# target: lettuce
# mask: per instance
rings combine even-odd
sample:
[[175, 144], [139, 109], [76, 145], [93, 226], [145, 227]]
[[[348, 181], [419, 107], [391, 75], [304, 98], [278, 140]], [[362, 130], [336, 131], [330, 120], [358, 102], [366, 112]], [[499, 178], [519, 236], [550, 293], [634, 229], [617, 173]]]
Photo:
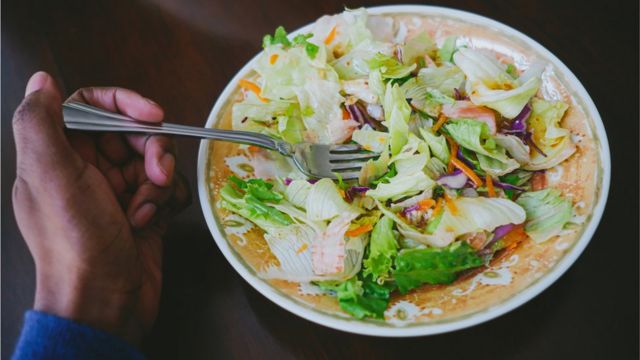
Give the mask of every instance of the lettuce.
[[526, 217], [525, 210], [516, 203], [508, 199], [476, 197], [474, 198], [461, 197], [453, 201], [457, 210], [456, 214], [452, 213], [448, 206], [444, 211], [436, 231], [444, 231], [453, 234], [455, 238], [464, 234], [482, 231], [492, 231], [499, 226], [509, 224], [519, 224], [524, 222]]
[[380, 153], [387, 150], [388, 146], [388, 142], [389, 134], [385, 132], [381, 132], [373, 130], [370, 126], [366, 125], [362, 129], [358, 129], [353, 132], [352, 136], [352, 140], [361, 145], [365, 149], [371, 151]]
[[[313, 60], [311, 59], [303, 48], [299, 47], [292, 47], [286, 50], [276, 46], [269, 46], [265, 50], [257, 59], [255, 69], [260, 76], [261, 96], [273, 101], [288, 100], [294, 98], [297, 90], [305, 85], [308, 81], [315, 80], [328, 80], [334, 82], [338, 82], [338, 76], [326, 62], [326, 52], [322, 46]], [[271, 64], [270, 57], [273, 55], [278, 55], [277, 61]]]
[[438, 56], [441, 63], [448, 62], [452, 62], [454, 52], [457, 50], [456, 43], [458, 38], [454, 36], [448, 36], [445, 40], [442, 46], [438, 51]]
[[531, 76], [526, 82], [522, 83], [507, 73], [506, 67], [498, 62], [495, 57], [489, 56], [480, 50], [465, 48], [460, 48], [453, 56], [454, 62], [464, 73], [467, 77], [467, 91], [470, 95], [470, 99], [474, 104], [486, 106], [499, 112], [505, 117], [511, 119], [517, 116], [537, 91], [541, 83], [539, 76]]
[[572, 216], [572, 204], [570, 200], [563, 198], [558, 190], [550, 188], [522, 194], [516, 201], [519, 205], [523, 207], [526, 213], [527, 222], [525, 226], [525, 230], [530, 237], [538, 243], [544, 242], [554, 236], [558, 235], [568, 221], [569, 222]]
[[434, 157], [438, 159], [443, 163], [448, 163], [450, 158], [450, 152], [448, 147], [447, 142], [445, 137], [441, 135], [439, 136], [434, 134], [431, 130], [425, 129], [420, 129], [420, 132], [423, 138], [428, 145]]
[[395, 261], [395, 269], [392, 273], [400, 292], [405, 293], [426, 283], [431, 284], [448, 284], [453, 282], [460, 271], [480, 266], [484, 263], [483, 259], [475, 253], [475, 249], [463, 241], [459, 241], [452, 244], [445, 248], [439, 249], [434, 248], [414, 249], [404, 250], [399, 253]]
[[[314, 24], [311, 32], [314, 36], [309, 40], [322, 48], [327, 48], [332, 57], [334, 56], [338, 58], [349, 52], [364, 41], [371, 40], [373, 36], [367, 27], [367, 11], [363, 8], [348, 10], [336, 15], [327, 15], [318, 19]], [[329, 44], [325, 44], [325, 40], [333, 30], [335, 35]]]
[[359, 124], [353, 120], [343, 120], [340, 105], [344, 100], [340, 93], [340, 85], [336, 82], [325, 80], [310, 80], [296, 90], [297, 95], [302, 111], [304, 125], [309, 131], [308, 135], [313, 137], [312, 142], [328, 144], [341, 143], [350, 137], [353, 131]]
[[391, 155], [397, 155], [407, 142], [409, 130], [408, 125], [408, 121], [411, 113], [411, 109], [405, 98], [405, 95], [397, 84], [393, 85], [388, 82], [385, 93], [383, 105], [385, 116], [385, 125], [389, 130]]
[[490, 135], [490, 130], [486, 123], [471, 119], [457, 119], [447, 122], [444, 126], [445, 129], [454, 140], [461, 146], [476, 153], [481, 168], [488, 173], [495, 176], [503, 175], [516, 169], [520, 166], [518, 162], [508, 157], [504, 148], [498, 145], [494, 139]]
[[474, 104], [486, 106], [495, 110], [502, 114], [506, 118], [511, 119], [515, 118], [529, 101], [536, 93], [541, 83], [540, 78], [532, 78], [522, 85], [512, 90], [491, 90], [480, 86], [476, 91], [471, 91], [470, 99]]
[[330, 63], [342, 80], [347, 80], [365, 78], [370, 74], [371, 70], [369, 66], [369, 62], [376, 54], [391, 55], [393, 51], [391, 44], [368, 40], [365, 40], [359, 44], [349, 52], [343, 56], [335, 60]]
[[313, 185], [309, 191], [306, 200], [305, 206], [309, 220], [328, 220], [341, 215], [352, 213], [359, 214], [361, 210], [350, 205], [343, 200], [335, 184], [329, 178], [323, 178]]
[[387, 278], [397, 252], [398, 245], [393, 232], [393, 226], [394, 222], [390, 217], [383, 216], [375, 225], [371, 234], [369, 246], [369, 255], [363, 262], [365, 275], [371, 275], [374, 280], [380, 278], [385, 279]]
[[435, 43], [431, 37], [425, 32], [422, 32], [408, 40], [402, 48], [402, 60], [403, 64], [407, 65], [411, 65], [416, 63], [421, 56], [429, 56], [434, 54], [437, 48]]
[[266, 48], [272, 45], [280, 44], [285, 49], [291, 46], [299, 45], [303, 46], [308, 55], [312, 60], [316, 55], [319, 49], [317, 45], [310, 43], [306, 40], [313, 36], [310, 34], [300, 34], [294, 37], [292, 41], [289, 41], [286, 30], [280, 25], [275, 31], [274, 35], [272, 36], [268, 34], [263, 37], [263, 48]]
[[421, 170], [410, 173], [399, 174], [391, 178], [388, 183], [379, 183], [375, 189], [367, 191], [366, 195], [380, 201], [385, 201], [389, 199], [396, 200], [406, 196], [410, 196], [434, 187], [435, 183]]
[[264, 237], [272, 253], [278, 260], [279, 265], [272, 265], [258, 274], [264, 279], [280, 279], [290, 281], [302, 282], [328, 280], [344, 281], [356, 275], [360, 270], [365, 247], [365, 241], [364, 237], [350, 238], [344, 246], [344, 260], [341, 266], [343, 270], [337, 273], [329, 274], [318, 274], [313, 270], [312, 251], [313, 245], [322, 236], [324, 231], [320, 233], [307, 224], [295, 224], [284, 227], [271, 228]]
[[286, 186], [284, 195], [286, 199], [294, 205], [300, 208], [305, 208], [308, 195], [312, 187], [312, 184], [305, 180], [293, 180]]
[[368, 160], [363, 166], [360, 172], [358, 179], [358, 183], [363, 186], [367, 186], [387, 173], [389, 169], [389, 155], [388, 151], [383, 151], [378, 159], [372, 160]]
[[385, 79], [396, 79], [403, 78], [411, 74], [412, 71], [416, 68], [416, 64], [408, 65], [404, 65], [397, 60], [393, 57], [380, 53], [376, 53], [368, 62], [370, 70], [379, 70], [381, 75]]
[[393, 287], [389, 285], [380, 285], [373, 281], [368, 277], [360, 278], [354, 277], [344, 282], [328, 281], [319, 282], [318, 284], [323, 290], [335, 293], [340, 306], [343, 310], [356, 318], [360, 319], [368, 317], [384, 319], [384, 313], [388, 305]]
[[560, 163], [568, 158], [576, 151], [576, 147], [571, 139], [570, 132], [566, 129], [560, 127], [560, 122], [569, 105], [562, 102], [552, 102], [535, 98], [531, 101], [532, 112], [528, 120], [529, 129], [532, 131], [532, 139], [539, 148], [547, 155], [544, 156], [535, 151], [531, 156], [529, 163], [524, 166], [525, 169], [532, 170], [540, 170], [550, 168]]
[[494, 138], [497, 144], [503, 147], [519, 164], [524, 165], [530, 162], [529, 146], [525, 145], [521, 139], [516, 136], [512, 135], [496, 134]]
[[454, 97], [455, 94], [454, 89], [459, 89], [462, 85], [465, 79], [465, 75], [458, 67], [451, 64], [444, 64], [439, 67], [434, 67], [422, 68], [417, 75], [418, 82], [428, 88], [436, 89], [448, 97]]
[[480, 86], [490, 89], [512, 89], [516, 88], [518, 84], [510, 75], [506, 73], [506, 68], [496, 60], [495, 56], [490, 56], [481, 50], [468, 48], [460, 48], [453, 55], [454, 62], [462, 71], [466, 75], [469, 85], [473, 88]]
[[238, 180], [233, 182], [243, 184], [238, 189], [234, 188], [231, 183], [227, 183], [220, 191], [221, 198], [221, 206], [250, 220], [267, 232], [271, 229], [281, 227], [292, 224], [292, 219], [269, 204], [282, 201], [282, 195], [270, 190], [273, 185], [265, 182], [260, 179], [251, 179], [249, 184], [240, 179], [234, 178]]

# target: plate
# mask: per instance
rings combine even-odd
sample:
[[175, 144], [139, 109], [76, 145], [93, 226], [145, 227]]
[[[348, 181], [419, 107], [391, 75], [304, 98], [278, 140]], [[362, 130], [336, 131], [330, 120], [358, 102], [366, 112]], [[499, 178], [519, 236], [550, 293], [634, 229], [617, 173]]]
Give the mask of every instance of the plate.
[[[610, 155], [606, 133], [597, 109], [581, 83], [559, 59], [535, 41], [514, 29], [491, 19], [467, 12], [441, 7], [408, 5], [367, 8], [370, 16], [393, 16], [405, 19], [407, 24], [423, 24], [439, 43], [449, 34], [462, 34], [470, 46], [489, 49], [511, 58], [518, 67], [539, 59], [547, 64], [540, 92], [548, 99], [563, 99], [572, 103], [562, 125], [571, 130], [579, 151], [563, 164], [546, 172], [545, 179], [552, 185], [561, 189], [567, 195], [577, 196], [582, 200], [575, 204], [576, 220], [583, 225], [542, 244], [529, 241], [494, 261], [488, 269], [468, 275], [447, 286], [425, 286], [408, 294], [394, 296], [385, 314], [385, 320], [359, 320], [351, 318], [340, 310], [335, 299], [323, 293], [313, 285], [261, 279], [255, 271], [273, 262], [274, 258], [261, 235], [246, 221], [215, 206], [220, 181], [233, 171], [240, 174], [247, 169], [236, 145], [203, 141], [200, 146], [198, 158], [198, 187], [200, 202], [209, 228], [218, 247], [236, 271], [261, 294], [288, 311], [308, 320], [335, 329], [360, 334], [395, 337], [420, 336], [452, 331], [475, 325], [502, 315], [527, 302], [555, 282], [576, 260], [588, 244], [596, 229], [605, 207], [610, 181]], [[230, 128], [230, 107], [238, 95], [238, 81], [251, 75], [256, 56], [235, 75], [216, 102], [206, 123], [207, 127]], [[293, 34], [310, 32], [311, 24], [296, 30]]]

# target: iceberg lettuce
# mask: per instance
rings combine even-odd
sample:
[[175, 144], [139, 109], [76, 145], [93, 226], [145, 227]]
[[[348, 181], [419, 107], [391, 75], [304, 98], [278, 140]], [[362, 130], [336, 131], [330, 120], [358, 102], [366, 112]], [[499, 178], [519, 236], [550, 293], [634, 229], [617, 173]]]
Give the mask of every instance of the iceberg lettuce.
[[471, 119], [455, 119], [447, 122], [444, 127], [451, 137], [461, 146], [476, 153], [481, 168], [488, 173], [495, 176], [500, 176], [510, 172], [516, 169], [520, 166], [518, 162], [508, 157], [504, 148], [497, 144], [495, 140], [491, 137], [489, 128], [486, 123]]
[[364, 275], [371, 275], [374, 280], [380, 278], [387, 279], [397, 252], [398, 245], [393, 232], [393, 226], [394, 222], [390, 217], [383, 216], [375, 225], [371, 233], [369, 245], [369, 250], [367, 258], [363, 260], [364, 271]]
[[519, 205], [523, 207], [526, 213], [527, 222], [525, 225], [525, 231], [532, 239], [538, 243], [543, 242], [560, 233], [566, 223], [570, 221], [572, 216], [572, 204], [570, 200], [563, 198], [558, 190], [550, 188], [522, 194], [516, 201]]
[[540, 170], [550, 168], [560, 163], [568, 158], [576, 151], [576, 147], [571, 138], [570, 132], [566, 129], [560, 127], [560, 123], [563, 116], [569, 105], [562, 102], [552, 102], [535, 98], [531, 101], [532, 112], [528, 120], [529, 129], [532, 131], [532, 139], [539, 148], [547, 155], [545, 156], [537, 152], [532, 153], [529, 163], [523, 167], [528, 170]]
[[470, 95], [470, 99], [474, 104], [486, 106], [499, 112], [505, 117], [511, 119], [517, 116], [537, 91], [541, 83], [539, 76], [528, 76], [528, 80], [523, 83], [507, 74], [506, 67], [499, 63], [494, 56], [490, 56], [481, 50], [466, 48], [460, 48], [453, 56], [454, 62], [464, 73], [467, 77], [467, 91]]
[[336, 185], [329, 178], [324, 178], [313, 184], [306, 197], [305, 207], [308, 219], [313, 220], [329, 220], [341, 215], [350, 214], [361, 214], [361, 210], [348, 204], [341, 196]]
[[389, 130], [390, 140], [390, 150], [392, 156], [397, 154], [407, 142], [409, 130], [408, 125], [408, 121], [411, 113], [411, 109], [405, 98], [405, 95], [397, 84], [393, 85], [388, 82], [385, 93], [383, 105], [385, 116], [385, 125]]

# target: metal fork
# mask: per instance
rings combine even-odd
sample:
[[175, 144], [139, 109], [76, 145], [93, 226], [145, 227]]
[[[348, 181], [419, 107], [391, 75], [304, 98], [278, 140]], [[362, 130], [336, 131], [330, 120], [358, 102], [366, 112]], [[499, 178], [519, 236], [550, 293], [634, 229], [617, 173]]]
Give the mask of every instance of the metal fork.
[[291, 158], [298, 169], [308, 177], [337, 179], [339, 175], [344, 180], [357, 179], [361, 168], [367, 160], [377, 158], [379, 154], [367, 151], [355, 144], [334, 145], [314, 144], [305, 142], [293, 144], [259, 133], [244, 131], [237, 131], [203, 128], [168, 123], [152, 124], [141, 122], [123, 115], [114, 113], [78, 102], [68, 102], [63, 105], [64, 125], [69, 129], [91, 131], [107, 131], [179, 135], [251, 145], [277, 151], [281, 154]]

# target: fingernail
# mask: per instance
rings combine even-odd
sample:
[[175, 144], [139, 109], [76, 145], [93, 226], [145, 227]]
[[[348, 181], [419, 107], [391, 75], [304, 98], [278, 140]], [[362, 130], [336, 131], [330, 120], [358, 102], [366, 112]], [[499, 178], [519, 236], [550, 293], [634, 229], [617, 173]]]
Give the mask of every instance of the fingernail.
[[155, 214], [157, 210], [157, 206], [152, 203], [146, 203], [141, 205], [135, 213], [133, 217], [132, 222], [135, 227], [142, 227], [146, 225], [151, 219]]
[[169, 153], [165, 153], [160, 160], [160, 166], [161, 170], [165, 176], [170, 177], [170, 174], [172, 174], [175, 166], [175, 158], [173, 154]]
[[50, 77], [47, 73], [43, 71], [39, 71], [33, 75], [28, 82], [26, 88], [25, 93], [25, 97], [34, 92], [41, 89], [46, 85], [50, 78]]
[[151, 104], [155, 106], [158, 106], [158, 104], [152, 100], [148, 98], [145, 98], [146, 101]]

